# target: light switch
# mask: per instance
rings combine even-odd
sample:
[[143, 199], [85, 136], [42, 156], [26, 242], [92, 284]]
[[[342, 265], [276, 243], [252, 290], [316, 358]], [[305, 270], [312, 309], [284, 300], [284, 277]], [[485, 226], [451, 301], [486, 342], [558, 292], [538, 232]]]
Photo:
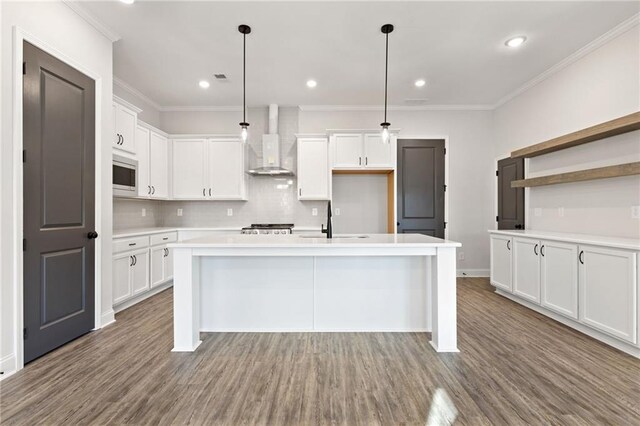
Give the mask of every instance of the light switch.
[[177, 216], [183, 216], [183, 209], [179, 208], [178, 210], [177, 208]]
[[340, 216], [341, 212], [340, 214], [340, 208], [336, 208], [335, 207], [334, 212], [336, 216]]
[[559, 207], [558, 210], [558, 216], [560, 217], [564, 217], [564, 207]]
[[227, 216], [233, 216], [233, 210], [232, 208], [228, 208], [227, 211]]
[[459, 261], [463, 261], [465, 260], [465, 256], [464, 252], [459, 252], [458, 255], [458, 259]]
[[318, 214], [318, 209], [316, 208], [312, 208], [312, 216], [317, 216]]
[[632, 218], [635, 219], [640, 219], [640, 206], [632, 206]]
[[142, 217], [146, 217], [146, 208], [142, 208], [141, 213]]

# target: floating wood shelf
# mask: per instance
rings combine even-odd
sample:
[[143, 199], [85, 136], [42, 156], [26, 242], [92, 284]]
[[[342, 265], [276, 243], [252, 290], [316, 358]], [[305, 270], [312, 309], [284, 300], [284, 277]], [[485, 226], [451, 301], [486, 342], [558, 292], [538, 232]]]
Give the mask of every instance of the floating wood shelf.
[[585, 181], [634, 175], [640, 175], [640, 162], [624, 164], [604, 167], [577, 171], [557, 174], [526, 179], [513, 181], [511, 183], [511, 188], [517, 188], [532, 187], [565, 183]]
[[640, 129], [640, 112], [637, 112], [584, 129], [540, 143], [511, 152], [511, 158], [530, 158], [598, 140]]

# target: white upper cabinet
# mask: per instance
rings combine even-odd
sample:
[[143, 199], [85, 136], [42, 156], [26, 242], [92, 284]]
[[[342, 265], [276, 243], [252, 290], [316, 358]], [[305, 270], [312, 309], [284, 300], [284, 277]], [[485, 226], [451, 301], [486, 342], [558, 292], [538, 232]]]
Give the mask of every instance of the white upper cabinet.
[[151, 188], [150, 198], [166, 199], [169, 195], [169, 173], [168, 150], [168, 141], [166, 137], [151, 130], [150, 134], [149, 151], [149, 176], [148, 181]]
[[552, 241], [543, 241], [540, 248], [541, 272], [541, 306], [574, 319], [578, 319], [578, 253], [576, 245]]
[[491, 284], [500, 289], [510, 292], [512, 291], [512, 242], [511, 237], [499, 235], [491, 235], [490, 239], [491, 251], [490, 268]]
[[245, 187], [244, 183], [245, 179], [244, 164], [244, 146], [241, 140], [237, 139], [212, 139], [208, 141], [208, 160], [209, 184], [207, 188], [207, 197], [211, 199], [226, 200], [241, 200], [245, 198]]
[[391, 139], [390, 143], [383, 143], [380, 133], [376, 134], [364, 134], [364, 165], [368, 168], [394, 168], [395, 166], [394, 152], [395, 144], [395, 135], [390, 135]]
[[172, 141], [172, 159], [173, 199], [205, 199], [208, 187], [206, 170], [207, 158], [206, 153], [207, 143], [206, 139], [177, 139]]
[[183, 199], [242, 200], [246, 199], [244, 163], [244, 145], [240, 139], [173, 139], [172, 159], [173, 199]]
[[138, 197], [149, 197], [151, 193], [151, 188], [149, 180], [149, 167], [150, 169], [149, 158], [150, 132], [148, 129], [138, 125], [136, 131], [136, 146], [138, 162]]
[[330, 178], [329, 161], [329, 144], [327, 138], [304, 138], [302, 137], [297, 139], [297, 166], [298, 200], [326, 200], [330, 199], [330, 187], [329, 182]]
[[637, 300], [636, 253], [628, 251], [590, 246], [579, 246], [579, 283], [580, 305], [579, 319], [583, 323], [611, 335], [631, 343], [637, 343]]
[[540, 249], [541, 243], [537, 240], [518, 238], [513, 238], [514, 274], [513, 293], [535, 303], [540, 303]]
[[135, 140], [137, 125], [137, 112], [119, 103], [115, 102], [113, 103], [114, 113], [114, 120], [115, 134], [113, 141], [113, 147], [117, 149], [136, 154], [136, 145]]
[[383, 143], [379, 133], [361, 134], [363, 133], [335, 133], [331, 137], [332, 168], [349, 170], [358, 169], [391, 169], [395, 168], [395, 159], [396, 135], [391, 134], [389, 143]]
[[334, 157], [333, 168], [358, 168], [363, 166], [363, 135], [359, 134], [335, 134], [332, 138], [332, 142]]

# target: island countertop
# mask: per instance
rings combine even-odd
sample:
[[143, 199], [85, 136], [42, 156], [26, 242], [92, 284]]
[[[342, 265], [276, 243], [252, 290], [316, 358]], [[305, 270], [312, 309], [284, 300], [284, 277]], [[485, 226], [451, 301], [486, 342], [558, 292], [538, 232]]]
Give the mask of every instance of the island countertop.
[[334, 235], [333, 239], [328, 239], [323, 235], [319, 234], [287, 235], [216, 235], [192, 239], [169, 244], [168, 246], [174, 248], [328, 248], [390, 248], [396, 247], [405, 248], [451, 248], [460, 247], [461, 243], [418, 234], [344, 234]]

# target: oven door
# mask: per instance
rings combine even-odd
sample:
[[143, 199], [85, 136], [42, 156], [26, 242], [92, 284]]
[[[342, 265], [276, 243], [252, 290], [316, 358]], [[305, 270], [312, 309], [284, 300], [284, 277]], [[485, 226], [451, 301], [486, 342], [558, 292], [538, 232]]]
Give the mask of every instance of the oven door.
[[113, 195], [116, 197], [137, 197], [137, 161], [124, 157], [114, 156], [113, 163]]

